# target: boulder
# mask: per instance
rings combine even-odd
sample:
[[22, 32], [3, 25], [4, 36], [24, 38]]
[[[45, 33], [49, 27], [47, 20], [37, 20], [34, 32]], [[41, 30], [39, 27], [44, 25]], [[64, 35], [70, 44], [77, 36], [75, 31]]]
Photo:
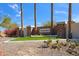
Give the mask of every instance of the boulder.
[[3, 32], [0, 32], [0, 37], [5, 37], [7, 35]]

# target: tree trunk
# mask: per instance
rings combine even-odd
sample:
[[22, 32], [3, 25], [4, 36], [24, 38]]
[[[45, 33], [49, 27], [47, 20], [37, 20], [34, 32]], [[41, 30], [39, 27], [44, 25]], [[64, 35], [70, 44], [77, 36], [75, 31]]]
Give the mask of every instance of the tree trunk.
[[20, 3], [21, 15], [21, 36], [24, 36], [24, 32], [23, 21], [23, 14], [22, 3]]
[[51, 31], [50, 29], [51, 34], [50, 32], [51, 35], [54, 34], [53, 29], [53, 3], [51, 3], [51, 29], [50, 27]]
[[35, 35], [39, 34], [39, 29], [37, 28], [36, 19], [36, 3], [34, 3], [34, 27], [32, 31], [32, 34]]
[[37, 26], [36, 25], [36, 3], [34, 3], [34, 22], [35, 30]]
[[69, 3], [69, 9], [68, 14], [69, 12], [68, 17], [68, 38], [71, 39], [72, 37], [71, 28], [71, 24], [72, 20], [71, 22], [72, 16], [72, 5], [73, 4]]

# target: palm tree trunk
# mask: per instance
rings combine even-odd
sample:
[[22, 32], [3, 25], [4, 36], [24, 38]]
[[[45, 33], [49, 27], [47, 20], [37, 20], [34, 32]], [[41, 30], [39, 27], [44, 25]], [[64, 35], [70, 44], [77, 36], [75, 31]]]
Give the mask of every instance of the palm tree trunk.
[[34, 3], [34, 27], [32, 31], [32, 34], [35, 35], [39, 34], [39, 29], [37, 28], [36, 19], [36, 3]]
[[24, 36], [24, 32], [23, 21], [23, 14], [22, 3], [20, 3], [21, 15], [21, 36]]
[[73, 4], [69, 3], [69, 9], [68, 14], [69, 12], [68, 17], [68, 38], [70, 39], [72, 35], [71, 34], [71, 24], [72, 20], [71, 22], [72, 16], [72, 5]]
[[53, 3], [51, 3], [51, 31], [50, 29], [51, 32], [51, 36], [53, 33]]
[[36, 25], [36, 3], [34, 3], [34, 22], [35, 30], [37, 26]]

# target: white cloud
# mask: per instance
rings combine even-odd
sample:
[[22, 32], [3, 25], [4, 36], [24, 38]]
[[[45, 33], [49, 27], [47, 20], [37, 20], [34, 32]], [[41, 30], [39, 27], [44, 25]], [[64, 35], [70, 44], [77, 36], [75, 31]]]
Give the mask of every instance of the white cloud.
[[8, 6], [12, 8], [12, 9], [17, 11], [18, 9], [18, 5], [16, 4], [9, 4]]
[[18, 11], [19, 14], [21, 14], [21, 11]]
[[21, 11], [18, 11], [16, 15], [16, 17], [20, 17], [21, 15]]
[[16, 13], [15, 17], [16, 15], [16, 17], [20, 17], [21, 11], [19, 11], [19, 6], [16, 4], [9, 4], [8, 6], [13, 9]]
[[20, 14], [16, 14], [16, 17], [20, 17]]
[[55, 13], [67, 14], [67, 12], [65, 11], [55, 11]]

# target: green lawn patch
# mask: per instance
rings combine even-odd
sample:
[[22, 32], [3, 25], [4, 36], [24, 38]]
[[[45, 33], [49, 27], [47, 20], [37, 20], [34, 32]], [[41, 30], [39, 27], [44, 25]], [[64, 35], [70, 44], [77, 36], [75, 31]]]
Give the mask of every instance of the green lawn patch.
[[59, 38], [47, 36], [37, 37], [33, 36], [35, 37], [19, 37], [14, 40], [11, 41], [21, 41], [34, 40], [50, 40], [51, 39], [52, 40], [61, 39]]

